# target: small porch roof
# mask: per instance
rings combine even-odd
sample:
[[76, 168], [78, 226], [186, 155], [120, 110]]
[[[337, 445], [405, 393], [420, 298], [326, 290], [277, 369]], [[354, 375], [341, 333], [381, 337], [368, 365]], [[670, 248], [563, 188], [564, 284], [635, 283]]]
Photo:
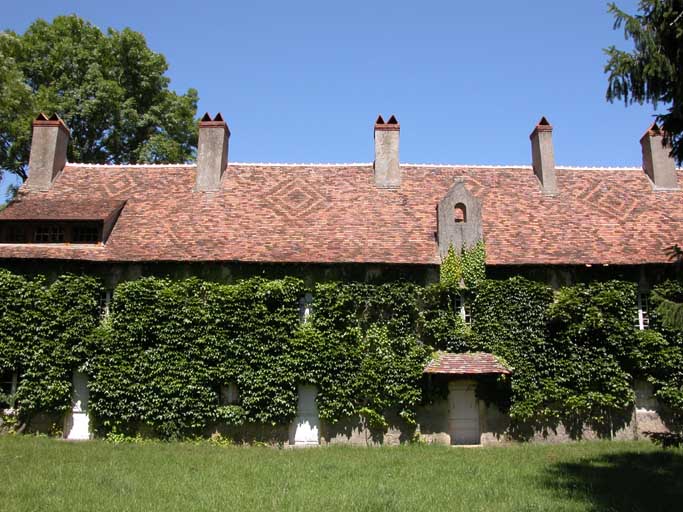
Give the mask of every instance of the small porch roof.
[[423, 373], [430, 374], [461, 375], [511, 374], [511, 370], [506, 366], [493, 354], [481, 352], [471, 353], [460, 353], [436, 352], [425, 368]]

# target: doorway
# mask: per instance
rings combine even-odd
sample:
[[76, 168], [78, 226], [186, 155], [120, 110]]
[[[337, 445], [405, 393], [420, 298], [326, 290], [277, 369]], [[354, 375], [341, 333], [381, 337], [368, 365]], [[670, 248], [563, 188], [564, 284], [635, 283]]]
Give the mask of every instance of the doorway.
[[452, 445], [477, 445], [481, 443], [480, 434], [480, 424], [479, 405], [476, 396], [476, 382], [471, 380], [456, 380], [449, 383], [449, 432]]

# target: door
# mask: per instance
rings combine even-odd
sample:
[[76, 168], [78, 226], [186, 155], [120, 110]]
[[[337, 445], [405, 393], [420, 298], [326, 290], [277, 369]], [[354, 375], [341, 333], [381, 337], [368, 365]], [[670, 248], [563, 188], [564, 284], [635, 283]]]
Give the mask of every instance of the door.
[[88, 412], [89, 392], [87, 386], [87, 376], [80, 372], [73, 372], [73, 379], [72, 408], [66, 419], [65, 432], [66, 438], [70, 440], [86, 440], [91, 438]]
[[290, 444], [297, 446], [310, 446], [319, 444], [319, 434], [320, 420], [316, 402], [317, 392], [317, 388], [312, 385], [299, 385], [298, 390], [298, 396], [297, 413], [290, 432]]
[[479, 411], [478, 402], [475, 395], [476, 385], [476, 381], [457, 380], [449, 383], [449, 431], [451, 438], [451, 444], [460, 445], [476, 445], [480, 444], [480, 432]]

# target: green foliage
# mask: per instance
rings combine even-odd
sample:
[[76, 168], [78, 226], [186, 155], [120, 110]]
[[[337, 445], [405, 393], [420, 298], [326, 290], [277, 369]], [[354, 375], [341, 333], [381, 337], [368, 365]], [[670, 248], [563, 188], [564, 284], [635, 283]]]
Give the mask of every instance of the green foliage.
[[[89, 366], [92, 410], [106, 428], [124, 428], [145, 425], [164, 437], [178, 436], [197, 431], [214, 421], [242, 422], [246, 419], [267, 423], [286, 423], [295, 412], [297, 375], [290, 363], [289, 349], [299, 324], [299, 299], [304, 291], [301, 281], [291, 278], [272, 281], [256, 278], [231, 285], [223, 285], [192, 279], [181, 281], [152, 278], [124, 283], [118, 287], [112, 304], [110, 318], [93, 339]], [[219, 405], [219, 387], [232, 382], [238, 384], [241, 400], [240, 408]]]
[[550, 337], [558, 351], [554, 361], [553, 373], [543, 382], [549, 390], [549, 398], [559, 403], [565, 414], [588, 419], [597, 423], [604, 423], [633, 403], [632, 379], [631, 374], [636, 370], [632, 358], [633, 351], [639, 342], [638, 330], [634, 325], [637, 288], [635, 284], [618, 281], [607, 281], [561, 289], [556, 300], [550, 310]]
[[644, 332], [636, 356], [641, 366], [642, 371], [655, 386], [655, 396], [679, 414], [683, 413], [683, 331], [676, 322], [671, 322], [667, 315], [666, 308], [661, 307], [663, 303], [668, 302], [680, 303], [683, 299], [683, 283], [676, 281], [667, 281], [654, 288], [650, 298], [650, 330]]
[[472, 344], [472, 333], [470, 327], [465, 324], [460, 311], [455, 308], [456, 297], [461, 296], [467, 301], [471, 301], [473, 294], [465, 290], [461, 290], [440, 283], [424, 287], [421, 296], [419, 334], [423, 342], [436, 349], [457, 353], [467, 351]]
[[609, 74], [607, 94], [607, 100], [623, 99], [626, 104], [637, 103], [651, 103], [655, 108], [661, 103], [668, 105], [667, 114], [657, 115], [657, 122], [661, 124], [670, 137], [673, 145], [673, 153], [680, 164], [683, 160], [683, 17], [683, 0], [639, 0], [639, 15], [630, 15], [620, 9], [613, 3], [609, 5], [609, 11], [615, 16], [615, 30], [623, 26], [626, 39], [632, 40], [634, 48], [630, 53], [612, 46], [604, 50], [609, 58], [604, 71]]
[[476, 288], [479, 283], [485, 279], [485, 270], [486, 252], [484, 243], [481, 239], [473, 247], [463, 250], [462, 257], [462, 268], [463, 280], [466, 287], [471, 288]]
[[440, 268], [440, 281], [443, 286], [455, 288], [460, 287], [463, 277], [463, 266], [461, 254], [456, 253], [452, 243], [449, 248], [446, 256], [442, 262]]
[[[433, 350], [486, 351], [497, 355], [513, 368], [512, 378], [484, 381], [477, 394], [506, 408], [518, 422], [539, 421], [589, 422], [604, 426], [633, 402], [632, 379], [645, 377], [654, 384], [657, 397], [679, 413], [683, 412], [683, 331], [667, 327], [657, 309], [657, 299], [681, 301], [683, 285], [671, 282], [658, 286], [653, 295], [652, 330], [640, 331], [635, 327], [636, 286], [631, 283], [613, 281], [574, 285], [554, 293], [548, 286], [519, 277], [479, 281], [475, 289], [454, 288], [440, 283], [425, 287], [402, 281], [383, 284], [327, 282], [308, 291], [301, 280], [253, 278], [227, 285], [193, 279], [145, 278], [119, 284], [107, 318], [101, 322], [97, 303], [102, 284], [92, 278], [65, 274], [49, 285], [42, 277], [32, 280], [0, 270], [0, 370], [15, 369], [21, 376], [16, 399], [23, 419], [38, 411], [64, 412], [70, 402], [72, 372], [80, 368], [89, 375], [90, 406], [102, 432], [124, 440], [141, 432], [167, 438], [199, 435], [216, 422], [240, 425], [249, 422], [284, 425], [296, 414], [297, 384], [315, 384], [320, 391], [317, 400], [321, 418], [332, 423], [359, 414], [371, 429], [384, 430], [396, 419], [414, 426], [416, 406], [426, 399], [422, 391], [422, 371]], [[455, 305], [461, 295], [471, 302], [472, 328], [465, 325]], [[300, 323], [300, 299], [309, 291], [313, 293], [312, 313], [306, 323]], [[235, 383], [239, 391], [239, 404], [221, 402], [221, 388]]]
[[545, 285], [519, 277], [501, 281], [487, 280], [480, 283], [475, 300], [472, 305], [473, 330], [475, 335], [474, 349], [493, 353], [504, 358], [513, 369], [513, 377], [511, 381], [511, 417], [521, 420], [527, 420], [536, 416], [544, 401], [543, 391], [539, 387], [539, 382], [547, 372], [543, 362], [546, 358], [552, 360], [553, 354], [547, 345], [546, 330], [548, 319], [548, 309], [553, 301], [553, 294], [551, 289]]
[[318, 334], [317, 350], [319, 354], [318, 373], [314, 381], [321, 387], [318, 402], [321, 418], [334, 422], [342, 417], [361, 414], [372, 428], [383, 429], [387, 426], [386, 413], [395, 412], [407, 423], [414, 424], [415, 407], [421, 400], [420, 383], [423, 369], [429, 357], [430, 350], [419, 341], [417, 334], [421, 320], [419, 308], [421, 287], [408, 283], [399, 282], [383, 285], [328, 283], [317, 285], [314, 292], [312, 327]]
[[19, 384], [16, 397], [22, 417], [27, 417], [39, 411], [48, 412], [62, 412], [70, 405], [72, 372], [85, 362], [87, 352], [83, 343], [99, 322], [100, 315], [98, 302], [102, 288], [100, 282], [94, 278], [69, 274], [62, 276], [48, 286], [45, 280], [40, 277], [32, 281], [0, 269], [0, 370], [11, 370], [19, 372]]
[[456, 250], [452, 244], [449, 247], [447, 254], [440, 267], [440, 280], [441, 284], [447, 287], [458, 288], [463, 285], [469, 288], [475, 288], [479, 282], [485, 279], [485, 264], [486, 254], [484, 242], [480, 240], [473, 247], [469, 248], [464, 247]]
[[191, 88], [182, 96], [169, 89], [169, 78], [165, 76], [168, 65], [163, 55], [151, 51], [142, 35], [127, 28], [120, 31], [110, 29], [106, 32], [74, 15], [56, 17], [51, 23], [38, 19], [21, 35], [8, 31], [0, 33], [0, 168], [26, 179], [31, 134], [30, 127], [38, 112], [58, 113], [71, 129], [72, 135], [68, 157], [70, 161], [97, 163], [183, 162], [191, 159], [196, 145], [196, 118], [197, 91]]

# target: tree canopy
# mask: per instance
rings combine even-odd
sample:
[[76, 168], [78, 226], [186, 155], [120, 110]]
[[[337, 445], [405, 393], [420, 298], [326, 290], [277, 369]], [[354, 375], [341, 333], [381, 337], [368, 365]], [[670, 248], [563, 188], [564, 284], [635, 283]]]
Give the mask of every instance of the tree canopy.
[[626, 40], [633, 40], [633, 51], [618, 50], [614, 45], [605, 50], [609, 58], [604, 71], [609, 74], [607, 96], [608, 101], [623, 100], [626, 104], [639, 103], [651, 103], [656, 109], [659, 104], [669, 105], [666, 113], [657, 116], [657, 121], [668, 134], [668, 141], [673, 147], [673, 155], [679, 163], [683, 162], [683, 0], [640, 0], [639, 5], [639, 13], [634, 15], [627, 14], [613, 3], [609, 4], [609, 10], [615, 17], [614, 29], [623, 27]]
[[70, 128], [72, 137], [68, 155], [69, 160], [90, 163], [154, 163], [183, 162], [192, 158], [197, 142], [196, 122], [197, 90], [191, 89], [181, 95], [169, 89], [170, 79], [165, 75], [168, 65], [164, 56], [149, 49], [143, 35], [128, 28], [119, 31], [109, 28], [105, 33], [97, 27], [74, 15], [55, 18], [51, 23], [38, 19], [21, 35], [9, 30], [0, 33], [0, 169], [17, 175], [25, 181], [30, 148], [31, 122], [39, 112], [57, 113]]

